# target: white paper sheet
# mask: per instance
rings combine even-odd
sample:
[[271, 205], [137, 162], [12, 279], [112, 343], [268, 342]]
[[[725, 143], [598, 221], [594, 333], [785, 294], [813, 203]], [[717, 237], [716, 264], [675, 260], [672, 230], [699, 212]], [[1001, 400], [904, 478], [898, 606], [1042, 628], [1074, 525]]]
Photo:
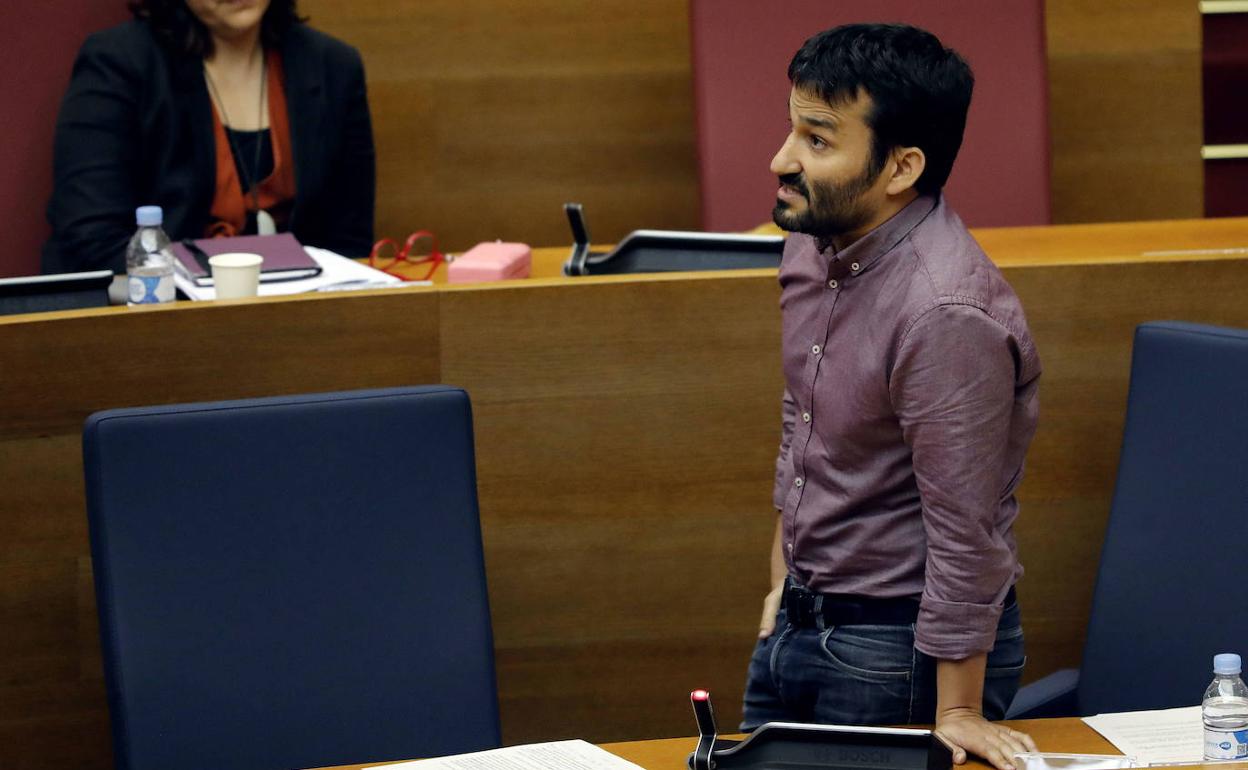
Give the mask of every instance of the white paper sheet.
[[[291, 281], [261, 282], [258, 290], [260, 296], [273, 296], [311, 292], [327, 285], [358, 281], [371, 284], [415, 285], [419, 284], [428, 285], [428, 282], [404, 282], [397, 278], [327, 250], [305, 245], [304, 250], [322, 267], [322, 273], [312, 278]], [[215, 288], [198, 286], [175, 270], [175, 285], [192, 300], [215, 300]]]
[[1021, 752], [1014, 754], [1015, 767], [1021, 767], [1025, 770], [1118, 770], [1122, 768], [1130, 768], [1135, 766], [1131, 758], [1127, 756], [1039, 752]]
[[524, 745], [447, 757], [385, 765], [385, 768], [410, 768], [422, 770], [643, 770], [639, 766], [584, 741], [578, 740], [562, 741]]
[[1203, 726], [1200, 706], [1171, 709], [1103, 714], [1086, 717], [1082, 720], [1107, 739], [1124, 754], [1134, 758], [1137, 765], [1177, 764], [1199, 762], [1203, 759]]

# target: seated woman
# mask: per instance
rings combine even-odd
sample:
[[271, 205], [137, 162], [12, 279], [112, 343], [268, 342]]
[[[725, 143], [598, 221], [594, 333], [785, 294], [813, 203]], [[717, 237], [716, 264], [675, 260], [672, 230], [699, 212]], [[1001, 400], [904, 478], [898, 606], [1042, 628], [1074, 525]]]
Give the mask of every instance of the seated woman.
[[91, 36], [81, 48], [57, 123], [54, 153], [55, 181], [47, 215], [53, 231], [42, 253], [45, 274], [105, 268], [125, 272], [124, 249], [135, 229], [134, 208], [148, 203], [164, 207], [164, 230], [174, 239], [290, 231], [305, 245], [319, 246], [349, 256], [365, 256], [373, 242], [375, 160], [362, 61], [356, 49], [308, 27], [297, 15], [296, 0], [137, 0], [129, 5], [136, 19]]

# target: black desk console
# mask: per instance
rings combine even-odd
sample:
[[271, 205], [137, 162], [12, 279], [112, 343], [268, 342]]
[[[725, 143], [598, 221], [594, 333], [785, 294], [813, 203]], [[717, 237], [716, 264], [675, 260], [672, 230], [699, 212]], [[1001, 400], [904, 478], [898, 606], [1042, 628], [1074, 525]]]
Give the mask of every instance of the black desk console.
[[708, 692], [699, 689], [690, 695], [699, 726], [700, 742], [687, 761], [691, 770], [894, 770], [950, 770], [952, 762], [950, 749], [928, 730], [921, 729], [815, 725], [773, 722], [764, 724], [742, 741], [717, 739], [717, 732]]

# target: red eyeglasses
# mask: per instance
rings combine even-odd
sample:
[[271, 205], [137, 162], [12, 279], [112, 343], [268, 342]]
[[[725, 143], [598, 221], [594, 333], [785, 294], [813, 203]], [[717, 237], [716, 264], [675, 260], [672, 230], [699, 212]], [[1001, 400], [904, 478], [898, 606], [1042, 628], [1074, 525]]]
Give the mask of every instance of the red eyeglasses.
[[[397, 242], [390, 238], [383, 238], [375, 243], [368, 258], [369, 266], [405, 281], [429, 281], [440, 265], [446, 261], [445, 255], [438, 249], [436, 237], [431, 231], [421, 230], [409, 235], [401, 248]], [[429, 268], [423, 276], [414, 276], [411, 272], [400, 267], [400, 262], [409, 265], [429, 264]]]

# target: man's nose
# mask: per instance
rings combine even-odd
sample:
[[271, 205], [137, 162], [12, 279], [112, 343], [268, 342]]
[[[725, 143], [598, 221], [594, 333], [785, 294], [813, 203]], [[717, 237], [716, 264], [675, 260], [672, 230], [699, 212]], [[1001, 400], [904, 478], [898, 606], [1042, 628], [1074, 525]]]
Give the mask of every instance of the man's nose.
[[771, 172], [777, 176], [801, 172], [801, 167], [792, 153], [793, 136], [790, 134], [773, 157], [769, 167]]

